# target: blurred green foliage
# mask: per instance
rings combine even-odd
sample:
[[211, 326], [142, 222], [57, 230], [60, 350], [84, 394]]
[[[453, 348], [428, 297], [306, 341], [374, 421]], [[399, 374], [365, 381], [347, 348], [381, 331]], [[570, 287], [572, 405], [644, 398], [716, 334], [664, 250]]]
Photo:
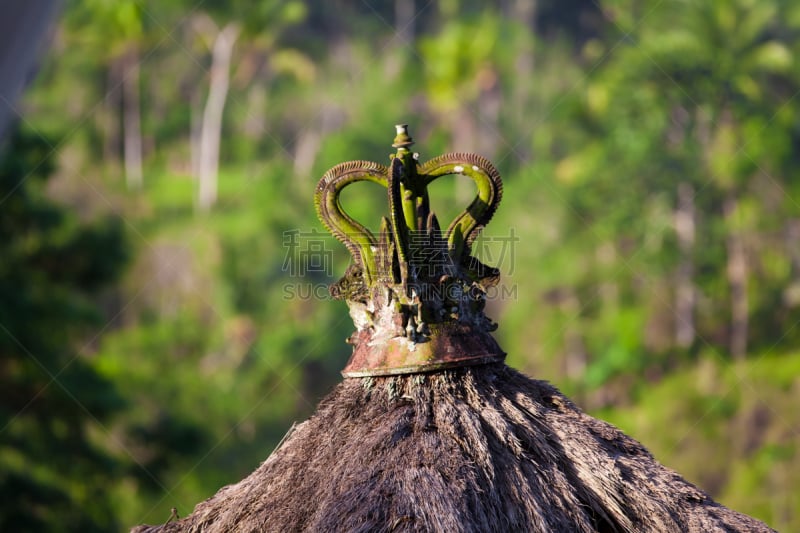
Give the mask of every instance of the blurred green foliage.
[[[115, 530], [138, 523], [165, 522], [174, 506], [185, 516], [196, 503], [251, 472], [270, 452], [293, 422], [306, 418], [339, 377], [351, 349], [343, 342], [353, 328], [344, 305], [327, 299], [325, 287], [343, 273], [349, 259], [342, 246], [319, 232], [311, 199], [318, 178], [332, 165], [351, 159], [387, 161], [394, 124], [408, 122], [423, 161], [446, 151], [475, 151], [494, 161], [505, 178], [504, 202], [476, 251], [504, 272], [503, 285], [488, 307], [511, 365], [555, 383], [589, 411], [613, 422], [649, 447], [655, 456], [728, 504], [785, 531], [800, 530], [800, 437], [795, 410], [800, 392], [800, 98], [800, 6], [782, 0], [500, 2], [442, 1], [406, 9], [408, 2], [265, 2], [255, 10], [246, 3], [68, 1], [40, 73], [21, 105], [25, 121], [6, 143], [0, 179], [0, 530]], [[211, 210], [198, 210], [198, 167], [218, 42], [226, 27], [235, 40], [224, 98], [219, 151], [218, 195]], [[474, 195], [467, 179], [436, 188], [432, 204], [446, 219]], [[344, 195], [346, 208], [374, 227], [382, 213], [380, 190]], [[324, 269], [302, 262], [314, 242], [324, 244]], [[143, 171], [141, 187], [126, 179], [138, 147]]]
[[[48, 531], [67, 525], [78, 530], [101, 531], [118, 524], [105, 488], [123, 472], [124, 461], [117, 462], [100, 441], [109, 439], [108, 420], [126, 407], [126, 401], [113, 382], [99, 373], [92, 362], [80, 356], [79, 346], [92, 342], [106, 322], [94, 301], [101, 288], [117, 278], [127, 257], [127, 244], [119, 219], [109, 218], [87, 225], [46, 198], [44, 190], [53, 168], [47, 157], [52, 145], [45, 139], [28, 131], [19, 131], [8, 141], [7, 154], [0, 162], [0, 198], [4, 199], [0, 217], [0, 371], [0, 499], [0, 529], [11, 531]], [[99, 431], [101, 439], [94, 439], [89, 426]]]

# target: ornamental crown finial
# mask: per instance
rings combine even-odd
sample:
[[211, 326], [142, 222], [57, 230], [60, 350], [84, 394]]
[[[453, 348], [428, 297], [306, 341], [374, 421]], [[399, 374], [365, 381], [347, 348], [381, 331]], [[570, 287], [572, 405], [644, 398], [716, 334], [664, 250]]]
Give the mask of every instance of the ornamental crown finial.
[[[470, 253], [472, 244], [495, 212], [502, 196], [502, 184], [499, 173], [489, 161], [475, 154], [453, 153], [437, 157], [423, 164], [407, 149], [414, 143], [405, 124], [397, 125], [390, 167], [368, 161], [351, 161], [337, 165], [324, 174], [316, 189], [315, 204], [320, 219], [329, 231], [349, 249], [353, 259], [343, 278], [329, 288], [333, 297], [346, 300], [357, 330], [349, 340], [354, 346], [354, 353], [342, 374], [348, 377], [424, 372], [444, 368], [500, 361], [505, 355], [490, 334], [497, 326], [483, 313], [487, 288], [497, 283], [500, 271], [482, 263]], [[340, 204], [339, 196], [344, 187], [359, 181], [370, 181], [387, 187], [389, 214], [383, 219], [377, 236], [346, 213]], [[430, 209], [427, 187], [433, 181], [445, 175], [465, 175], [477, 184], [477, 196], [442, 232], [436, 216]]]
[[414, 144], [412, 139], [408, 133], [408, 124], [400, 124], [395, 126], [396, 130], [396, 135], [393, 142], [392, 147], [397, 148], [406, 148]]

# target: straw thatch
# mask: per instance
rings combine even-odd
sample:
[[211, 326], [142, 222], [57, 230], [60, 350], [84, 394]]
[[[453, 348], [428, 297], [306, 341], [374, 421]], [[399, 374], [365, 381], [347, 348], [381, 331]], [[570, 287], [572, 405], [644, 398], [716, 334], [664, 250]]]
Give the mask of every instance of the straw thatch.
[[345, 380], [321, 403], [316, 414], [298, 427], [252, 475], [199, 504], [189, 517], [160, 526], [140, 526], [135, 532], [330, 531], [364, 532], [399, 531], [465, 532], [470, 531], [534, 531], [577, 532], [647, 531], [748, 532], [771, 531], [765, 524], [717, 504], [708, 495], [656, 461], [642, 445], [608, 424], [588, 416], [548, 383], [526, 377], [500, 363], [425, 374]]

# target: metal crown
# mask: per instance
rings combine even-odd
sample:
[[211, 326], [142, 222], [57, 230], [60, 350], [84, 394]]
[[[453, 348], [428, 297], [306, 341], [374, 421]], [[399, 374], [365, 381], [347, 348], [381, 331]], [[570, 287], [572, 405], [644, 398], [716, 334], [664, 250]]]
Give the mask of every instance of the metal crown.
[[[354, 377], [425, 372], [446, 368], [502, 361], [505, 355], [490, 334], [497, 326], [484, 315], [486, 290], [499, 280], [499, 269], [487, 266], [471, 255], [471, 248], [478, 235], [494, 214], [502, 196], [502, 184], [499, 173], [489, 161], [475, 154], [453, 153], [440, 156], [421, 164], [409, 148], [414, 144], [406, 125], [397, 125], [390, 167], [368, 161], [350, 161], [337, 165], [324, 174], [316, 189], [315, 204], [320, 219], [327, 229], [348, 248], [353, 259], [343, 278], [330, 287], [331, 296], [347, 301], [357, 331], [347, 341], [354, 345], [353, 355], [342, 373], [346, 377]], [[344, 187], [360, 181], [369, 181], [387, 187], [389, 214], [383, 217], [377, 236], [342, 210], [339, 196]], [[477, 196], [442, 232], [435, 213], [431, 212], [427, 186], [435, 180], [446, 175], [462, 175], [471, 178], [477, 186]]]

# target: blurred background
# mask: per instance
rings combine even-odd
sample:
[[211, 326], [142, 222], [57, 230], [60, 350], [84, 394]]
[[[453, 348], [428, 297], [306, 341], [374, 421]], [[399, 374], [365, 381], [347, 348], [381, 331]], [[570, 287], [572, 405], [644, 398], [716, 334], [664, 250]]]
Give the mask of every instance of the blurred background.
[[[396, 123], [408, 123], [423, 161], [447, 151], [475, 151], [496, 163], [506, 184], [503, 204], [476, 250], [484, 262], [500, 266], [504, 279], [488, 305], [509, 364], [536, 378], [550, 380], [592, 415], [608, 420], [646, 445], [656, 456], [723, 503], [786, 531], [800, 531], [800, 77], [800, 4], [787, 0], [506, 0], [492, 4], [467, 0], [322, 1], [72, 0], [60, 5], [36, 74], [20, 100], [3, 99], [10, 112], [0, 163], [0, 529], [12, 531], [115, 531], [140, 523], [163, 523], [175, 506], [182, 517], [219, 488], [243, 478], [268, 456], [293, 422], [305, 419], [336, 382], [352, 348], [343, 342], [353, 328], [344, 304], [329, 300], [325, 287], [343, 273], [349, 258], [343, 247], [325, 235], [313, 212], [313, 189], [323, 172], [339, 162], [359, 158], [387, 163]], [[444, 220], [461, 210], [475, 194], [469, 179], [435, 185], [432, 204]], [[380, 189], [347, 190], [345, 208], [374, 226], [385, 209]]]

